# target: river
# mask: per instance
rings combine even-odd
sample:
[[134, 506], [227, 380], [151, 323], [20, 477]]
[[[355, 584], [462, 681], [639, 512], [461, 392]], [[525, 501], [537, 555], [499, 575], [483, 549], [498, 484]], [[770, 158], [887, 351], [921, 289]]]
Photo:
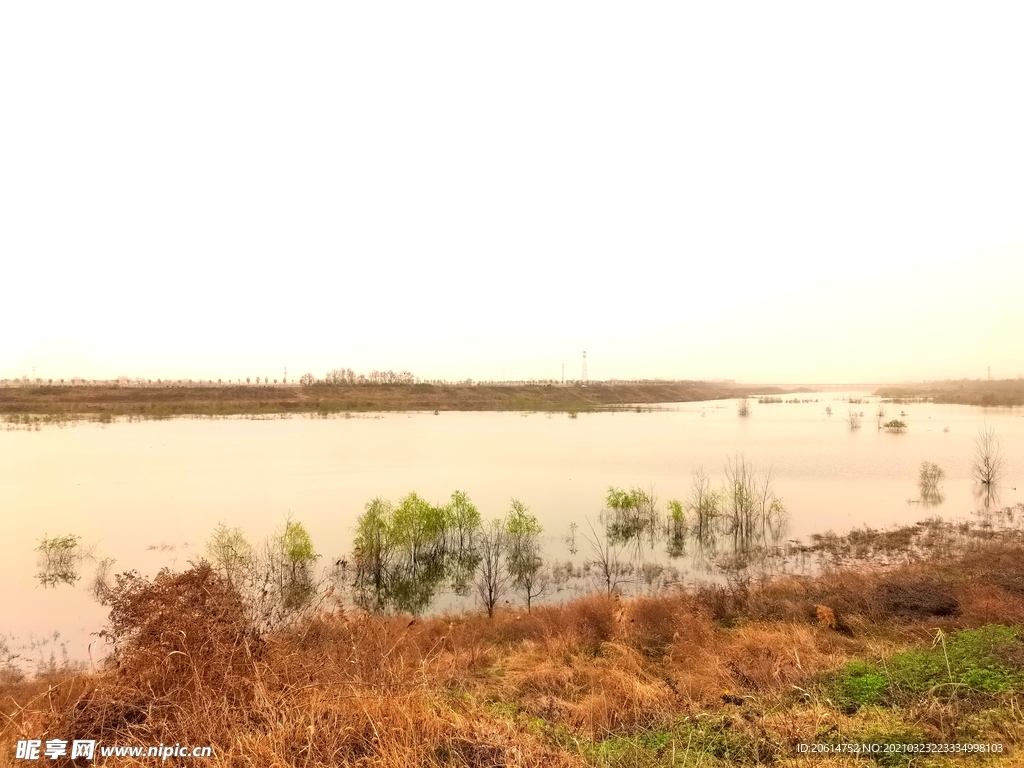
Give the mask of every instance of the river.
[[[551, 558], [572, 559], [563, 540], [573, 522], [581, 533], [597, 521], [609, 486], [653, 488], [663, 509], [670, 498], [687, 499], [693, 471], [701, 465], [719, 486], [726, 460], [739, 454], [760, 468], [772, 467], [775, 493], [784, 500], [788, 515], [787, 539], [867, 525], [882, 527], [934, 515], [967, 516], [979, 506], [970, 470], [974, 439], [983, 423], [995, 429], [1007, 464], [997, 503], [1008, 506], [1024, 501], [1024, 411], [921, 403], [885, 404], [887, 416], [907, 422], [905, 433], [876, 430], [877, 398], [831, 392], [799, 395], [803, 402], [752, 404], [750, 416], [739, 417], [735, 400], [671, 404], [649, 410], [578, 414], [463, 412], [366, 414], [350, 418], [186, 419], [0, 431], [0, 505], [5, 525], [0, 544], [0, 631], [14, 647], [51, 637], [48, 649], [65, 643], [71, 655], [82, 658], [106, 612], [88, 596], [89, 563], [78, 586], [41, 587], [37, 548], [42, 537], [75, 534], [99, 557], [115, 558], [114, 570], [136, 569], [151, 576], [162, 566], [182, 568], [205, 553], [205, 543], [218, 523], [242, 528], [253, 541], [274, 533], [289, 516], [308, 528], [317, 551], [332, 560], [349, 552], [355, 521], [368, 501], [378, 496], [396, 501], [411, 491], [440, 504], [455, 490], [464, 490], [486, 518], [503, 515], [514, 496], [529, 506], [545, 528], [545, 550]], [[923, 460], [942, 466], [941, 504], [924, 504], [916, 480]], [[865, 413], [861, 429], [851, 430], [845, 419], [850, 410]], [[583, 540], [575, 561], [586, 559]]]

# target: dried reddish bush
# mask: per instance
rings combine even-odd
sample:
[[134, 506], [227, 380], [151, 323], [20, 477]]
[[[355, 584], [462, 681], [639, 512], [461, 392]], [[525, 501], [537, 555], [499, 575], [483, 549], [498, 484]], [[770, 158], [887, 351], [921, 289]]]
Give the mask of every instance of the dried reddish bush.
[[960, 606], [952, 589], [945, 581], [932, 575], [925, 574], [888, 579], [879, 584], [872, 593], [876, 615], [912, 619], [955, 616], [960, 612]]

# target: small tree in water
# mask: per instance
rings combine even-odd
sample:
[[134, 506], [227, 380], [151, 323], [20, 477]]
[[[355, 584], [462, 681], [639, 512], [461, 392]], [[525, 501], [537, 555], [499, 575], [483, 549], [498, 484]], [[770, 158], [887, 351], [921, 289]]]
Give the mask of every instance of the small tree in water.
[[591, 535], [583, 534], [590, 548], [591, 557], [587, 559], [586, 564], [595, 570], [599, 581], [607, 594], [616, 593], [621, 585], [631, 581], [632, 569], [629, 564], [620, 559], [620, 547], [615, 537], [609, 534], [606, 526], [602, 534], [587, 520]]
[[479, 512], [463, 492], [455, 492], [449, 505], [435, 506], [413, 493], [404, 497], [396, 508], [387, 500], [373, 499], [357, 522], [354, 557], [356, 569], [354, 586], [356, 601], [367, 610], [380, 611], [392, 609], [417, 613], [425, 609], [443, 585], [450, 584], [456, 591], [465, 592], [478, 562], [476, 542], [480, 524]]
[[938, 484], [945, 476], [945, 472], [939, 465], [932, 462], [925, 461], [920, 465], [918, 482], [920, 491], [920, 501], [927, 507], [939, 505], [945, 500], [939, 489]]
[[682, 501], [673, 499], [668, 502], [668, 514], [666, 524], [667, 541], [668, 545], [667, 552], [670, 557], [682, 557], [685, 553], [686, 529], [685, 510]]
[[495, 607], [507, 589], [509, 581], [508, 569], [505, 562], [507, 542], [507, 528], [504, 520], [495, 519], [481, 527], [477, 540], [479, 558], [476, 581], [474, 585], [478, 598], [486, 611], [489, 618], [493, 617]]
[[263, 542], [258, 549], [250, 544], [241, 529], [219, 524], [206, 545], [211, 563], [225, 582], [238, 592], [254, 627], [261, 631], [268, 631], [286, 626], [303, 615], [314, 606], [319, 586], [314, 567], [318, 557], [309, 533], [301, 523], [286, 518], [284, 527]]
[[774, 537], [781, 529], [786, 518], [786, 509], [782, 500], [776, 496], [773, 489], [774, 475], [770, 467], [759, 473], [741, 454], [726, 462], [725, 471], [726, 484], [723, 496], [723, 506], [721, 520], [725, 527], [725, 532], [733, 538], [735, 551], [748, 551]]
[[921, 465], [919, 471], [919, 485], [923, 488], [934, 489], [945, 476], [944, 470], [938, 465], [932, 462], [924, 461]]
[[269, 542], [266, 548], [266, 558], [270, 574], [275, 582], [284, 609], [293, 610], [303, 607], [312, 596], [315, 590], [313, 574], [313, 565], [318, 557], [313, 548], [311, 537], [301, 523], [287, 520], [283, 531]]
[[451, 561], [453, 586], [460, 595], [467, 591], [480, 558], [477, 548], [477, 539], [481, 526], [481, 517], [477, 508], [469, 499], [465, 492], [455, 491], [445, 509], [447, 537], [447, 545]]
[[207, 543], [207, 551], [211, 558], [213, 564], [221, 574], [233, 585], [237, 586], [238, 582], [245, 570], [252, 566], [254, 553], [253, 549], [240, 528], [229, 529], [224, 523], [220, 523]]
[[971, 467], [972, 477], [978, 482], [987, 486], [997, 485], [1002, 476], [1005, 462], [1002, 454], [1000, 441], [993, 428], [986, 425], [979, 429], [979, 434], [974, 438], [975, 452]]
[[601, 520], [605, 525], [607, 534], [617, 544], [629, 544], [634, 550], [634, 555], [639, 555], [645, 542], [653, 549], [658, 534], [661, 520], [657, 509], [657, 499], [652, 488], [648, 491], [635, 487], [628, 491], [609, 486], [606, 498], [606, 508], [601, 515]]
[[512, 499], [510, 512], [506, 520], [506, 528], [508, 549], [507, 566], [513, 586], [522, 596], [530, 613], [533, 600], [545, 592], [549, 581], [543, 567], [543, 561], [540, 555], [540, 535], [543, 529], [536, 518], [522, 502]]

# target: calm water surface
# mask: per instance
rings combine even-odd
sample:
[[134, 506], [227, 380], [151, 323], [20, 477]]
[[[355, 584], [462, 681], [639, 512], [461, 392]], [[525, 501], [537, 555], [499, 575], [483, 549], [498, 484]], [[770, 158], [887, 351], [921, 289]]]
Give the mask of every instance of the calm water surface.
[[[563, 415], [504, 413], [383, 414], [353, 418], [254, 420], [177, 420], [0, 432], [0, 507], [5, 525], [0, 542], [0, 633], [21, 640], [58, 630], [72, 651], [84, 651], [106, 613], [79, 587], [38, 587], [35, 547], [44, 535], [78, 534], [102, 556], [116, 557], [116, 571], [134, 568], [151, 575], [164, 565], [182, 567], [204, 553], [204, 544], [217, 522], [243, 528], [253, 541], [275, 532], [289, 513], [308, 528], [319, 553], [336, 558], [349, 550], [355, 521], [369, 499], [379, 496], [395, 501], [412, 490], [438, 504], [457, 489], [466, 491], [486, 518], [504, 514], [513, 496], [528, 504], [544, 525], [551, 556], [568, 557], [561, 540], [571, 524], [597, 520], [608, 486], [652, 486], [661, 502], [688, 496], [692, 471], [702, 464], [718, 485], [726, 458], [739, 452], [759, 466], [774, 468], [776, 493], [784, 499], [790, 515], [787, 539], [831, 529], [840, 532], [862, 525], [884, 526], [939, 514], [950, 517], [968, 516], [977, 506], [969, 471], [974, 437], [983, 422], [997, 429], [1008, 465], [998, 501], [1007, 505], [1024, 501], [1024, 410], [924, 404], [886, 405], [889, 418], [902, 418], [910, 425], [903, 435], [875, 431], [875, 399], [851, 406], [835, 393], [800, 395], [818, 402], [753, 405], [750, 417], [739, 418], [734, 401], [675, 404], [656, 411]], [[927, 510], [918, 502], [917, 470], [923, 460], [938, 463], [945, 471], [942, 504]], [[844, 422], [848, 408], [864, 412], [864, 427], [852, 432]]]

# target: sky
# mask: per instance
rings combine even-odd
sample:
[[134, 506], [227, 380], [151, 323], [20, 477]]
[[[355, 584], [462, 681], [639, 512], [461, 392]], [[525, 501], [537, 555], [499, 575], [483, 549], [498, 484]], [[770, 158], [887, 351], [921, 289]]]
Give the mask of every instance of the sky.
[[1024, 375], [1024, 5], [1017, 3], [623, 3], [545, 2], [346, 2], [5, 3], [0, 16], [0, 378], [43, 377], [240, 378], [324, 373], [333, 368], [408, 370], [425, 379], [523, 379], [578, 377], [585, 349], [590, 378], [725, 378], [753, 382], [852, 382]]

